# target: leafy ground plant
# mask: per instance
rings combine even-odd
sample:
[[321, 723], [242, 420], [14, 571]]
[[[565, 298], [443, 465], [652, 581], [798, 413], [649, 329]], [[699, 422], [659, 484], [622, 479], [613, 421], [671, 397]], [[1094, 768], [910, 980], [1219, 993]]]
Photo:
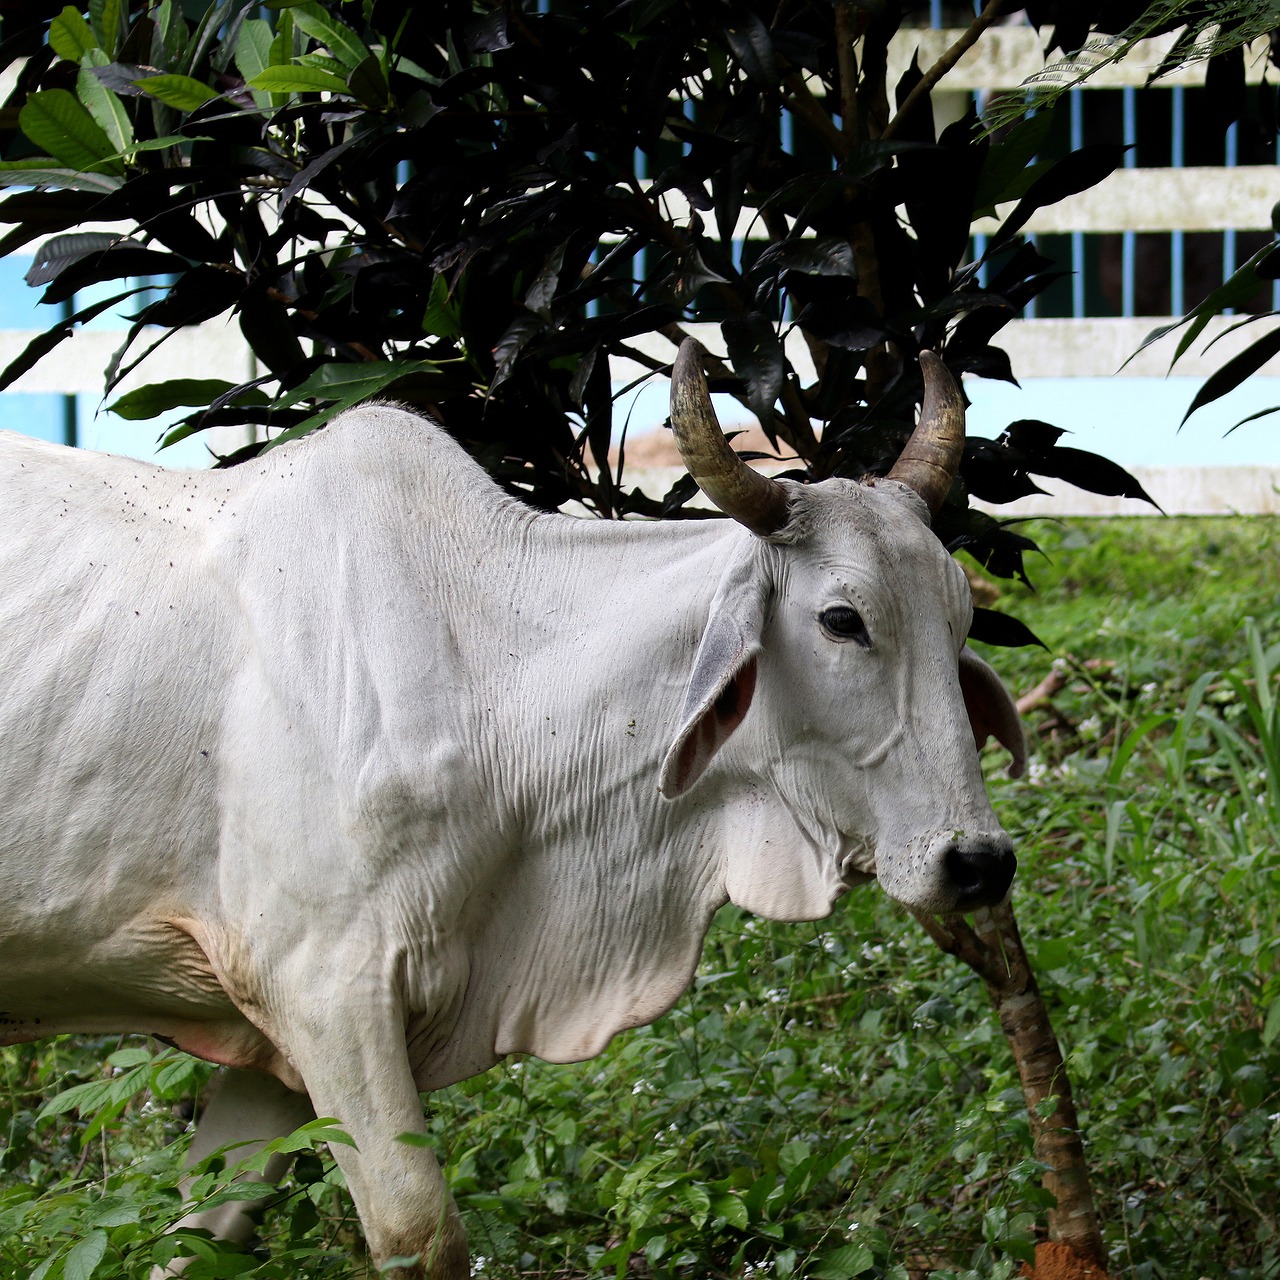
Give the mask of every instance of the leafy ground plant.
[[[39, 1280], [88, 1280], [92, 1276], [148, 1276], [153, 1267], [165, 1267], [176, 1257], [190, 1257], [185, 1273], [195, 1279], [253, 1273], [263, 1276], [321, 1274], [327, 1253], [323, 1239], [306, 1240], [306, 1229], [320, 1221], [313, 1202], [334, 1201], [335, 1166], [313, 1155], [318, 1145], [351, 1140], [329, 1120], [319, 1119], [247, 1156], [231, 1147], [219, 1150], [183, 1173], [191, 1180], [184, 1195], [175, 1189], [183, 1143], [174, 1143], [175, 1118], [167, 1105], [187, 1097], [212, 1074], [212, 1067], [182, 1053], [134, 1043], [107, 1054], [104, 1067], [88, 1066], [96, 1078], [68, 1085], [30, 1110], [20, 1086], [22, 1067], [30, 1083], [60, 1059], [62, 1084], [80, 1074], [82, 1059], [26, 1049], [6, 1051], [8, 1141], [2, 1149], [6, 1185], [0, 1192], [0, 1256], [7, 1264], [4, 1274]], [[176, 1225], [183, 1214], [232, 1202], [269, 1204], [287, 1220], [297, 1243], [282, 1248], [268, 1266]], [[285, 1193], [244, 1176], [259, 1172], [275, 1152], [296, 1153], [293, 1186]], [[70, 1142], [80, 1151], [71, 1174], [57, 1175], [46, 1161], [66, 1157], [58, 1148]], [[83, 1122], [70, 1131], [55, 1122], [74, 1114]]]
[[[1073, 521], [1043, 529], [1045, 596], [997, 601], [1026, 615], [1054, 650], [1001, 653], [1015, 688], [1031, 689], [1059, 662], [1065, 679], [1048, 703], [1027, 713], [1036, 748], [1029, 779], [992, 782], [1000, 811], [1021, 845], [1018, 905], [1028, 950], [1069, 1059], [1114, 1276], [1144, 1280], [1280, 1277], [1274, 1182], [1280, 1151], [1280, 810], [1276, 797], [1280, 640], [1276, 520]], [[777, 926], [726, 908], [716, 922], [694, 990], [659, 1024], [623, 1036], [602, 1058], [573, 1068], [515, 1061], [430, 1098], [432, 1131], [466, 1219], [480, 1274], [492, 1277], [778, 1277], [974, 1280], [1014, 1276], [1044, 1232], [1045, 1196], [1016, 1073], [976, 975], [946, 958], [875, 889], [863, 890], [822, 925]], [[176, 1151], [165, 1146], [184, 1125], [160, 1076], [185, 1060], [167, 1056], [148, 1067], [133, 1046], [101, 1075], [102, 1046], [69, 1041], [3, 1049], [0, 1274], [23, 1277], [49, 1260], [45, 1276], [142, 1277], [164, 1243], [157, 1234], [177, 1214]], [[291, 1181], [264, 1201], [263, 1241], [247, 1252], [206, 1243], [195, 1275], [358, 1276], [358, 1249], [328, 1159], [304, 1152]], [[59, 1091], [90, 1084], [71, 1098], [104, 1118], [87, 1144]]]

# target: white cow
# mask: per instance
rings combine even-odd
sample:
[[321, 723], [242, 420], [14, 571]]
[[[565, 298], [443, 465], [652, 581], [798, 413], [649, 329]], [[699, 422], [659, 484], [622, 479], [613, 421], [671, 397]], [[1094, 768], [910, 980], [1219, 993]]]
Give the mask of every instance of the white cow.
[[[357, 1146], [336, 1148], [375, 1260], [420, 1254], [415, 1274], [454, 1280], [468, 1275], [465, 1235], [433, 1154], [396, 1136], [426, 1131], [418, 1092], [459, 1081], [518, 1051], [560, 1063], [592, 1057], [619, 1031], [657, 1019], [689, 985], [710, 918], [726, 900], [776, 920], [824, 918], [847, 888], [876, 876], [890, 895], [915, 910], [950, 913], [1005, 898], [1016, 859], [988, 804], [974, 743], [993, 731], [1022, 758], [1015, 712], [997, 677], [965, 648], [971, 606], [964, 576], [927, 527], [953, 476], [963, 431], [962, 400], [934, 357], [921, 425], [888, 481], [804, 485], [763, 479], [735, 459], [714, 422], [694, 347], [679, 359], [672, 419], [690, 471], [733, 521], [599, 523], [534, 511], [502, 493], [444, 432], [392, 406], [357, 408], [315, 436], [230, 471], [177, 473], [3, 434], [0, 669], [0, 1044], [71, 1032], [147, 1032], [211, 1061], [266, 1074], [233, 1073], [196, 1148], [288, 1130], [311, 1111], [338, 1118]], [[204, 1224], [244, 1232], [236, 1213]]]

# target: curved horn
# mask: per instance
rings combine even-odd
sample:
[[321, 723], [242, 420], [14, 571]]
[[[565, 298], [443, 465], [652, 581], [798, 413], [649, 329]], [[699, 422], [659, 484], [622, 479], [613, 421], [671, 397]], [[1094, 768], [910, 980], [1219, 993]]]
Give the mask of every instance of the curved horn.
[[731, 448], [716, 418], [702, 369], [703, 347], [693, 338], [684, 339], [673, 367], [670, 412], [671, 426], [684, 463], [700, 489], [717, 508], [763, 538], [776, 533], [788, 522], [789, 506], [783, 485], [752, 470]]
[[965, 437], [964, 402], [959, 388], [940, 358], [933, 351], [923, 350], [919, 356], [925, 387], [919, 422], [887, 477], [905, 483], [923, 498], [934, 516], [938, 514], [951, 488], [959, 467]]

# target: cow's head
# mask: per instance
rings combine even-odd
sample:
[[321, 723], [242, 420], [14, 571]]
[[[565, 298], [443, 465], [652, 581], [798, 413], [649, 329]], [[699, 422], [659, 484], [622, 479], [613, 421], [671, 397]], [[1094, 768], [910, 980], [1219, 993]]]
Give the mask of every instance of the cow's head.
[[753, 532], [720, 582], [689, 682], [683, 721], [664, 761], [659, 788], [671, 799], [691, 788], [721, 750], [735, 777], [745, 777], [757, 826], [743, 836], [754, 852], [727, 876], [732, 899], [770, 914], [810, 912], [801, 891], [770, 882], [770, 826], [783, 810], [815, 858], [816, 875], [839, 888], [874, 875], [891, 896], [916, 910], [962, 911], [1004, 900], [1016, 866], [1011, 844], [990, 809], [975, 748], [993, 734], [1014, 753], [1013, 772], [1022, 768], [1024, 745], [1014, 705], [993, 671], [964, 646], [973, 610], [966, 577], [928, 528], [955, 476], [964, 437], [963, 398], [939, 359], [925, 352], [926, 396], [919, 425], [887, 479], [861, 483], [836, 479], [811, 486], [771, 480], [747, 468], [728, 447], [710, 405], [697, 344], [685, 342], [673, 376], [672, 424], [690, 472], [714, 503]]

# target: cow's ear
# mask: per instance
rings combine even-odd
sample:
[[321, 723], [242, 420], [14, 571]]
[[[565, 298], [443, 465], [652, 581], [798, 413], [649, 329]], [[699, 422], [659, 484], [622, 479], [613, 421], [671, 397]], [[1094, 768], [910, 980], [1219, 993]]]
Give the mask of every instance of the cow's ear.
[[1011, 777], [1021, 777], [1026, 763], [1026, 740], [1015, 703], [995, 671], [966, 646], [961, 652], [959, 670], [961, 688], [974, 734], [976, 746], [980, 750], [992, 735], [1011, 752], [1012, 758], [1008, 771]]
[[683, 794], [698, 780], [711, 760], [745, 718], [754, 697], [763, 622], [765, 592], [759, 569], [751, 556], [751, 563], [738, 565], [725, 576], [718, 591], [696, 656], [685, 699], [681, 727], [666, 755], [659, 778], [659, 790], [668, 800]]

